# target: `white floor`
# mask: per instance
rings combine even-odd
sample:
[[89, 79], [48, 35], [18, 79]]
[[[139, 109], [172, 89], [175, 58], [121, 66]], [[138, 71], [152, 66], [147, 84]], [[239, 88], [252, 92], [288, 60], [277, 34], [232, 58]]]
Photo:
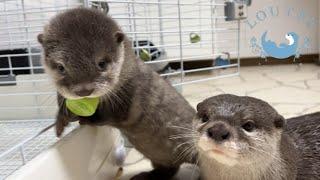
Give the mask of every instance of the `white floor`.
[[[320, 67], [312, 64], [305, 64], [300, 66], [294, 65], [260, 66], [246, 67], [241, 67], [241, 74], [239, 77], [235, 77], [210, 81], [196, 84], [186, 85], [183, 88], [183, 95], [194, 107], [200, 102], [206, 98], [223, 93], [227, 93], [239, 95], [245, 95], [260, 98], [268, 102], [277, 109], [279, 113], [288, 118], [289, 117], [320, 111]], [[133, 175], [143, 171], [151, 170], [150, 162], [142, 157], [143, 156], [133, 149], [129, 152], [129, 156], [127, 160], [128, 165], [124, 168], [124, 174], [122, 178], [124, 180], [128, 179]], [[195, 179], [196, 175], [192, 178], [191, 175], [194, 174], [192, 168], [187, 167], [179, 174], [178, 179], [189, 180], [187, 179]], [[209, 76], [216, 75], [216, 72], [212, 73], [200, 74], [192, 77], [195, 78], [207, 77]]]
[[[290, 117], [320, 111], [320, 67], [313, 64], [305, 64], [300, 66], [294, 65], [261, 66], [247, 67], [241, 67], [241, 75], [236, 77], [214, 80], [201, 83], [187, 85], [183, 86], [182, 94], [190, 103], [194, 107], [206, 98], [219, 94], [228, 93], [239, 95], [248, 95], [263, 99], [273, 105], [284, 117]], [[9, 122], [0, 124], [0, 131], [8, 133], [0, 139], [0, 142], [5, 142], [0, 144], [0, 154], [15, 145], [18, 141], [13, 141], [12, 138], [20, 141], [26, 136], [30, 136], [35, 131], [34, 126], [29, 125], [21, 127]], [[124, 168], [124, 173], [121, 179], [126, 180], [138, 173], [145, 171], [151, 170], [150, 162], [135, 150], [131, 149]], [[45, 134], [40, 136], [23, 149], [26, 153], [25, 157], [27, 161], [31, 159], [41, 151], [55, 142], [56, 139], [52, 129]], [[22, 160], [18, 151], [0, 162], [0, 178], [5, 177], [9, 174], [14, 171], [22, 165]], [[206, 78], [235, 71], [235, 69], [228, 69], [211, 72], [193, 74], [185, 77], [188, 79], [193, 79]], [[185, 166], [179, 173], [177, 179], [184, 180], [196, 179], [198, 173], [190, 166]], [[36, 123], [36, 127], [42, 129], [42, 124]], [[47, 124], [43, 124], [45, 127]]]

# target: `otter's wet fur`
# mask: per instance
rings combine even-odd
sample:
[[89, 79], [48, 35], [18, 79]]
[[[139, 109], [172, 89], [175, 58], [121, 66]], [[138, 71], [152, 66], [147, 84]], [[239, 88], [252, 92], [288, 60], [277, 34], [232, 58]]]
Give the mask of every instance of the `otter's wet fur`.
[[[53, 18], [45, 28], [44, 33], [39, 35], [38, 39], [44, 48], [43, 61], [47, 72], [53, 79], [59, 94], [59, 110], [56, 123], [57, 135], [61, 135], [65, 126], [71, 121], [80, 119], [80, 123], [92, 125], [108, 125], [118, 128], [144, 156], [150, 159], [155, 169], [148, 173], [142, 173], [132, 179], [170, 179], [177, 171], [181, 163], [194, 161], [193, 155], [183, 153], [187, 146], [179, 146], [192, 137], [170, 138], [175, 135], [184, 133], [185, 129], [191, 129], [195, 111], [181, 95], [166, 81], [136, 57], [132, 48], [132, 44], [113, 19], [99, 11], [82, 8], [77, 8], [62, 13]], [[100, 104], [95, 114], [90, 117], [76, 117], [65, 108], [65, 98], [81, 98], [83, 94], [90, 97], [100, 97]]]

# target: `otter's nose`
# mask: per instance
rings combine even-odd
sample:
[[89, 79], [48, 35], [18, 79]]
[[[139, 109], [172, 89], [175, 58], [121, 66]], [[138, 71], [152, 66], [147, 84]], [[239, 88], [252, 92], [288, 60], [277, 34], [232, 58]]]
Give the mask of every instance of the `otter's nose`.
[[76, 89], [75, 94], [82, 97], [91, 95], [94, 90], [95, 89], [79, 89], [81, 90], [77, 90]]
[[229, 139], [230, 137], [230, 133], [229, 131], [224, 124], [217, 124], [207, 130], [207, 133], [208, 137], [216, 141], [217, 142], [221, 142]]

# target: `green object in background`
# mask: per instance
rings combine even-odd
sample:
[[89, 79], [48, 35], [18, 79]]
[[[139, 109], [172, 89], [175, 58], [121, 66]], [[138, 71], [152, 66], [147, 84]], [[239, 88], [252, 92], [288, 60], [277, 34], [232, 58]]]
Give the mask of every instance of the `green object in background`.
[[141, 49], [139, 56], [140, 56], [141, 60], [146, 61], [150, 61], [151, 59], [150, 53], [146, 50], [145, 49]]
[[95, 112], [98, 106], [99, 102], [99, 98], [98, 97], [96, 98], [92, 98], [74, 99], [67, 99], [66, 102], [66, 106], [70, 111], [76, 115], [80, 116], [89, 117], [87, 116], [92, 116]]
[[190, 36], [190, 42], [192, 43], [196, 43], [200, 42], [201, 38], [198, 34], [194, 33], [190, 33], [189, 38]]

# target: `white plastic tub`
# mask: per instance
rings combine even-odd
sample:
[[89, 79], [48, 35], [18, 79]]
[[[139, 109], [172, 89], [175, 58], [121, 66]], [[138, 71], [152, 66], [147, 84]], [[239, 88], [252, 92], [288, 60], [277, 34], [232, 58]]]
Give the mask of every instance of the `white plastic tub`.
[[118, 169], [114, 162], [114, 151], [116, 146], [120, 143], [119, 140], [120, 133], [116, 130], [109, 127], [93, 127], [85, 126], [75, 130], [57, 143], [52, 147], [42, 153], [7, 178], [9, 180], [82, 180], [101, 179], [105, 180], [112, 179], [116, 176]]

